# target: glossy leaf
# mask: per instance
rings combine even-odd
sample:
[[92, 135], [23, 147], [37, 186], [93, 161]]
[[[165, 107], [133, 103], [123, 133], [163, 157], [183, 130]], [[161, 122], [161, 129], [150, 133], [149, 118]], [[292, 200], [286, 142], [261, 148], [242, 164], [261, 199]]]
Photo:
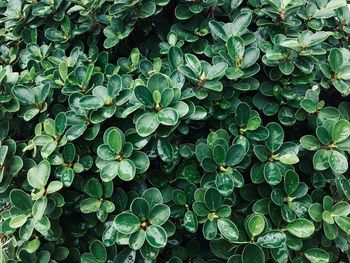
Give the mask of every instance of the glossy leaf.
[[285, 245], [286, 241], [286, 236], [283, 232], [274, 230], [270, 231], [269, 231], [260, 235], [257, 241], [257, 244], [265, 248], [279, 248]]
[[151, 246], [155, 248], [161, 248], [165, 246], [167, 242], [167, 234], [164, 229], [160, 226], [154, 225], [152, 225], [146, 229], [146, 239], [147, 241], [150, 245]]
[[304, 238], [310, 237], [314, 232], [315, 231], [315, 227], [312, 222], [306, 219], [297, 219], [287, 225], [287, 231], [293, 235], [297, 237]]
[[159, 124], [158, 118], [156, 113], [153, 113], [149, 112], [151, 113], [146, 113], [141, 116], [138, 119], [136, 123], [136, 129], [139, 135], [143, 137], [146, 137], [150, 135], [158, 128]]
[[239, 232], [237, 226], [231, 221], [227, 219], [218, 219], [217, 224], [217, 226], [221, 234], [226, 238], [231, 241], [234, 241], [238, 239], [239, 237]]
[[126, 212], [125, 212], [118, 215], [114, 218], [114, 223], [115, 227], [120, 233], [127, 234], [131, 234], [135, 232], [139, 229], [140, 225], [140, 221], [139, 220], [134, 214]]

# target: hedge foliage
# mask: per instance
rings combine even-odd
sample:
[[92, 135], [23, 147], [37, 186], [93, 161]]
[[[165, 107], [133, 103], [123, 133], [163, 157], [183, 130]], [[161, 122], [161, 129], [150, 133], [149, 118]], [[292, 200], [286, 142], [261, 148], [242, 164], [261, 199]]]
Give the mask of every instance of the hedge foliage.
[[0, 239], [0, 262], [50, 263], [59, 262], [103, 263], [164, 262], [220, 263], [307, 262], [349, 262], [350, 222], [350, 187], [348, 161], [350, 150], [350, 52], [349, 48], [350, 14], [346, 0], [102, 0], [0, 0]]

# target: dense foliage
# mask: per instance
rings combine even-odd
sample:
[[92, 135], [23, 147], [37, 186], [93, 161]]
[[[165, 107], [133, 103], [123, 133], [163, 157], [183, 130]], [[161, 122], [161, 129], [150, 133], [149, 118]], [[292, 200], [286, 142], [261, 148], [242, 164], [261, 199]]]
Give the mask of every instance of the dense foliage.
[[61, 262], [101, 263], [166, 262], [218, 263], [309, 262], [320, 263], [350, 261], [350, 186], [348, 163], [350, 151], [350, 13], [346, 0], [109, 0], [0, 0], [0, 262], [48, 263]]

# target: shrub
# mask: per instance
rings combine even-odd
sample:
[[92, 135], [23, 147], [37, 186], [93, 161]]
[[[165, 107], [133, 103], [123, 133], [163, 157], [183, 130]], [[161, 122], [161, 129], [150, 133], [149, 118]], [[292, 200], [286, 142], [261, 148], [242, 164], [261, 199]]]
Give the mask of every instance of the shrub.
[[327, 262], [349, 261], [350, 221], [350, 182], [348, 178], [348, 157], [350, 153], [350, 52], [349, 48], [350, 14], [346, 0], [208, 0], [204, 1], [136, 0], [128, 1], [74, 0], [35, 1], [0, 0], [0, 210], [0, 262], [48, 263], [59, 262], [104, 263], [162, 262], [177, 263]]

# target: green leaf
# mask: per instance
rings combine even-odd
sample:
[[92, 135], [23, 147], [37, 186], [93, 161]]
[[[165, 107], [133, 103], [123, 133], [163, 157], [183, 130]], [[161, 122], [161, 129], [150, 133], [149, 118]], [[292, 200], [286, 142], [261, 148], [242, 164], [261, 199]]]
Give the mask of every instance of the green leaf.
[[135, 214], [140, 220], [144, 220], [148, 219], [150, 211], [150, 208], [148, 203], [144, 198], [136, 197], [132, 202], [130, 206], [130, 208], [133, 214]]
[[248, 12], [242, 12], [236, 17], [235, 18], [232, 24], [231, 33], [235, 35], [242, 35], [245, 31], [251, 22], [252, 18], [252, 14]]
[[50, 194], [58, 191], [61, 189], [62, 189], [63, 185], [62, 182], [58, 181], [51, 181], [48, 185], [46, 190], [46, 194]]
[[321, 147], [321, 143], [319, 141], [315, 136], [311, 135], [306, 135], [302, 137], [301, 136], [300, 142], [302, 146], [306, 149], [311, 151], [315, 151], [319, 149]]
[[55, 28], [49, 28], [45, 30], [45, 37], [50, 40], [54, 42], [60, 42], [65, 40], [65, 36], [62, 32]]
[[209, 210], [211, 211], [215, 211], [219, 208], [222, 203], [222, 198], [219, 192], [216, 188], [210, 188], [205, 192], [204, 199], [205, 203]]
[[152, 95], [152, 101], [153, 99], [152, 106], [154, 101], [159, 108], [159, 105], [158, 105], [161, 101], [161, 92], [159, 90], [155, 90]]
[[63, 171], [61, 175], [61, 180], [64, 186], [68, 187], [72, 184], [74, 177], [74, 173], [73, 169], [69, 168], [65, 168], [64, 170], [63, 168]]
[[156, 188], [150, 188], [143, 192], [142, 197], [143, 198], [147, 201], [151, 209], [156, 205], [158, 204], [162, 204], [163, 202], [163, 198], [161, 192]]
[[308, 23], [312, 29], [314, 29], [318, 30], [322, 28], [322, 24], [321, 19], [324, 19], [329, 18], [334, 16], [334, 11], [332, 10], [328, 10], [324, 8], [317, 10], [316, 11], [312, 17], [316, 19], [313, 19]]
[[107, 182], [109, 182], [113, 180], [118, 174], [119, 162], [108, 162], [101, 170], [100, 174], [102, 181]]
[[55, 128], [56, 132], [58, 135], [62, 135], [64, 132], [67, 126], [67, 121], [66, 114], [64, 112], [60, 112], [60, 113], [56, 115], [55, 122]]
[[158, 204], [153, 207], [148, 218], [150, 223], [154, 225], [162, 225], [169, 219], [170, 215], [170, 209], [167, 205], [163, 204]]
[[292, 154], [288, 153], [278, 157], [278, 160], [283, 163], [286, 164], [295, 164], [299, 162], [299, 159], [297, 155], [296, 154]]
[[60, 246], [55, 248], [55, 253], [54, 251], [53, 258], [55, 258], [57, 260], [62, 261], [66, 259], [67, 259], [67, 256], [68, 258], [70, 252], [68, 248]]
[[158, 92], [154, 92], [153, 97], [156, 102], [161, 104], [164, 107], [168, 106], [172, 101], [174, 98], [175, 94], [173, 89], [167, 88], [165, 89], [164, 89], [160, 95], [161, 96], [156, 99], [155, 98], [155, 94]]
[[136, 168], [134, 164], [131, 160], [127, 159], [123, 159], [119, 164], [118, 169], [118, 176], [124, 181], [131, 181], [135, 176], [136, 172]]
[[245, 127], [247, 124], [251, 116], [251, 110], [248, 104], [246, 103], [240, 103], [237, 108], [236, 111], [235, 119], [238, 126], [241, 127]]
[[329, 254], [325, 251], [321, 249], [317, 248], [312, 248], [305, 251], [304, 255], [310, 262], [315, 263], [328, 263], [330, 259]]
[[[227, 47], [228, 53], [231, 59], [235, 62], [239, 59], [243, 58], [245, 49], [244, 41], [241, 37], [232, 35], [232, 36], [229, 37], [227, 41]], [[250, 114], [250, 111], [249, 112]]]
[[287, 225], [287, 231], [291, 234], [297, 237], [301, 238], [305, 238], [309, 237], [314, 233], [315, 229], [315, 228], [314, 224], [310, 221], [306, 219], [302, 218], [298, 219], [297, 219]]
[[171, 162], [173, 159], [173, 152], [174, 150], [172, 144], [167, 140], [159, 139], [157, 145], [157, 149], [159, 157], [165, 162]]
[[336, 224], [341, 228], [339, 229], [341, 229], [349, 235], [350, 233], [350, 219], [349, 217], [341, 216], [336, 216], [335, 219]]
[[[49, 162], [45, 160], [44, 160], [40, 162], [37, 167], [37, 176], [36, 174], [37, 179], [42, 187], [46, 185], [50, 175], [51, 167]], [[28, 176], [29, 178], [29, 174], [28, 172]]]
[[91, 95], [89, 95], [82, 97], [79, 101], [79, 106], [85, 109], [90, 110], [96, 109], [102, 107], [104, 104], [103, 100], [99, 97]]
[[350, 135], [350, 122], [347, 120], [342, 119], [342, 120], [337, 121], [333, 127], [332, 132], [332, 138], [334, 142], [339, 142], [343, 141], [349, 137]]
[[330, 240], [334, 240], [338, 237], [339, 231], [337, 225], [333, 223], [334, 224], [329, 224], [325, 222], [324, 221], [323, 226], [324, 232], [326, 237]]
[[82, 135], [85, 131], [87, 127], [86, 125], [76, 124], [78, 125], [74, 125], [69, 128], [68, 129], [66, 132], [66, 137], [68, 141], [72, 141], [76, 139]]
[[[338, 77], [340, 78], [344, 78], [344, 80], [333, 80], [332, 83], [336, 89], [337, 90], [344, 96], [348, 96], [350, 94], [350, 90], [347, 85], [345, 80], [349, 80], [350, 78], [350, 73], [346, 73], [347, 74], [348, 74], [347, 76], [345, 75]], [[349, 71], [350, 72], [350, 68]]]
[[314, 100], [308, 99], [303, 99], [300, 103], [300, 105], [306, 112], [311, 113], [315, 113], [317, 110], [317, 106], [316, 102], [312, 101]]
[[345, 80], [349, 80], [350, 78], [350, 65], [347, 65], [343, 66], [337, 75], [338, 79]]
[[[243, 60], [241, 68], [243, 69], [247, 69], [255, 64], [259, 58], [260, 54], [260, 49], [259, 49], [255, 47], [249, 47], [245, 52], [244, 56], [244, 60]], [[258, 69], [260, 69], [259, 66]]]
[[323, 221], [324, 221], [329, 224], [334, 224], [334, 218], [333, 218], [331, 213], [329, 212], [331, 211], [323, 211], [322, 216]]
[[179, 117], [177, 111], [172, 108], [168, 107], [166, 107], [158, 112], [157, 116], [157, 120], [162, 124], [168, 126], [173, 126], [177, 124]]
[[98, 199], [92, 198], [87, 198], [83, 200], [79, 204], [81, 212], [86, 214], [96, 212], [99, 210], [101, 203]]
[[156, 9], [156, 4], [153, 2], [146, 2], [138, 9], [137, 14], [139, 18], [146, 18], [151, 16], [155, 13]]
[[241, 256], [242, 258], [242, 263], [261, 263], [265, 262], [265, 255], [262, 249], [258, 246], [254, 244], [249, 244], [245, 246]]
[[222, 25], [216, 21], [215, 20], [211, 20], [209, 23], [209, 26], [213, 35], [219, 37], [221, 40], [226, 41], [227, 35], [226, 37], [226, 33]]
[[10, 192], [9, 197], [10, 201], [13, 206], [24, 212], [32, 209], [32, 205], [33, 205], [32, 201], [27, 194], [23, 191], [19, 189], [14, 189]]
[[[209, 80], [205, 82], [203, 87], [207, 89], [219, 92], [222, 91], [223, 87], [221, 82], [217, 80], [213, 79], [215, 80]], [[195, 91], [197, 91], [196, 89]]]
[[136, 173], [138, 174], [146, 172], [150, 165], [150, 161], [147, 154], [143, 152], [139, 151], [134, 151], [130, 157], [130, 159], [134, 164], [136, 168]]
[[194, 71], [189, 67], [188, 66], [180, 65], [178, 68], [178, 69], [181, 73], [182, 74], [187, 78], [188, 78], [192, 81], [196, 82], [198, 81], [198, 77]]
[[348, 216], [350, 213], [350, 204], [344, 201], [341, 201], [334, 205], [331, 210], [331, 215], [334, 216]]
[[108, 95], [113, 98], [114, 97], [115, 97], [121, 92], [122, 88], [122, 78], [117, 74], [113, 74], [109, 79], [107, 85]]
[[206, 75], [206, 76], [208, 80], [212, 80], [215, 79], [220, 78], [224, 75], [226, 70], [228, 66], [225, 62], [221, 62], [216, 64], [215, 64], [211, 66], [207, 69], [208, 71]]
[[230, 241], [234, 241], [238, 240], [239, 236], [239, 231], [236, 225], [231, 221], [227, 219], [218, 219], [217, 222], [217, 226], [221, 234]]
[[263, 216], [258, 214], [255, 214], [248, 218], [247, 225], [247, 229], [250, 235], [252, 236], [256, 236], [260, 235], [263, 231], [265, 227], [265, 220]]
[[310, 216], [313, 221], [317, 222], [321, 222], [322, 220], [322, 214], [323, 210], [322, 205], [318, 203], [315, 203], [310, 206], [308, 211]]
[[[105, 247], [102, 243], [102, 242], [98, 240], [93, 240], [95, 241], [92, 241], [89, 247], [90, 249], [91, 254], [89, 254], [93, 256], [93, 262], [105, 262], [107, 259], [107, 252]], [[88, 260], [87, 260], [87, 256], [85, 253], [85, 259], [88, 262], [92, 262]]]
[[191, 233], [196, 233], [196, 232], [198, 228], [198, 220], [196, 215], [191, 211], [187, 211], [184, 216], [184, 225], [187, 231], [189, 231]]
[[84, 263], [90, 263], [105, 262], [107, 258], [107, 253], [106, 249], [102, 243], [98, 240], [93, 240], [95, 241], [92, 241], [89, 248], [91, 253], [84, 253], [82, 256], [82, 260], [80, 260]]
[[139, 250], [143, 245], [146, 239], [146, 232], [142, 229], [140, 229], [134, 233], [130, 235], [129, 240], [129, 246], [134, 250]]
[[205, 239], [209, 240], [213, 240], [217, 235], [217, 222], [216, 220], [210, 221], [211, 220], [206, 220], [203, 226], [203, 235]]
[[301, 49], [300, 48], [300, 44], [297, 39], [295, 39], [287, 38], [283, 40], [280, 44], [281, 46], [292, 49], [297, 50]]
[[285, 75], [289, 75], [293, 73], [295, 67], [293, 63], [290, 61], [284, 61], [280, 63], [279, 64], [279, 68], [281, 72]]
[[330, 155], [329, 156], [329, 162], [328, 160], [331, 169], [336, 173], [339, 174], [345, 173], [348, 169], [348, 162], [346, 157], [341, 153], [337, 151], [332, 151]]
[[181, 20], [185, 20], [189, 18], [193, 15], [186, 4], [180, 4], [176, 6], [175, 11], [175, 15], [177, 19]]
[[91, 197], [97, 198], [101, 198], [103, 193], [102, 186], [98, 180], [94, 178], [92, 178], [87, 181], [86, 182], [84, 186], [84, 191]]
[[107, 37], [104, 42], [103, 44], [104, 48], [108, 49], [111, 48], [119, 43], [119, 40], [117, 35], [115, 35], [114, 30], [113, 31], [112, 27], [106, 27], [103, 31], [104, 35]]
[[270, 153], [267, 148], [266, 146], [262, 145], [256, 145], [253, 149], [254, 153], [259, 160], [263, 162], [266, 162], [268, 159], [270, 155]]
[[35, 102], [35, 99], [34, 92], [31, 88], [21, 85], [17, 85], [12, 88], [12, 91], [15, 97], [21, 102], [27, 104], [31, 104]]
[[246, 154], [246, 151], [243, 145], [239, 144], [233, 144], [228, 150], [225, 163], [226, 163], [227, 166], [233, 166], [237, 165], [242, 162]]
[[327, 39], [332, 33], [328, 32], [320, 31], [313, 34], [306, 38], [305, 44], [310, 47], [313, 46], [317, 45], [321, 43]]
[[153, 247], [147, 243], [146, 243], [141, 247], [140, 252], [143, 258], [145, 258], [147, 260], [155, 260], [158, 255], [159, 251], [159, 249]]
[[109, 148], [115, 152], [117, 154], [119, 154], [121, 152], [123, 145], [123, 137], [120, 130], [118, 129], [113, 129], [108, 133], [107, 137], [107, 141]]
[[290, 195], [295, 191], [296, 191], [299, 185], [299, 178], [298, 174], [294, 171], [292, 170], [288, 170], [285, 175], [284, 184], [284, 188], [287, 194]]
[[96, 260], [91, 253], [85, 253], [81, 255], [81, 263], [98, 263], [100, 262]]
[[333, 0], [329, 1], [325, 7], [325, 9], [330, 10], [338, 9], [339, 8], [347, 5], [347, 2], [344, 0]]
[[223, 146], [219, 145], [215, 145], [213, 148], [212, 152], [213, 160], [217, 163], [215, 164], [221, 165], [225, 162], [226, 158], [226, 150]]
[[328, 151], [324, 149], [320, 149], [314, 154], [313, 159], [313, 165], [316, 171], [317, 170], [322, 171], [328, 169], [329, 167], [329, 165], [330, 151]]
[[152, 134], [158, 127], [160, 123], [158, 120], [158, 114], [154, 112], [150, 112], [142, 115], [137, 119], [136, 124], [136, 130], [138, 134], [142, 137], [146, 137]]
[[59, 72], [60, 76], [63, 81], [67, 81], [66, 80], [68, 76], [68, 67], [65, 61], [62, 61], [59, 65]]
[[330, 51], [328, 58], [331, 67], [334, 72], [338, 73], [343, 65], [344, 62], [342, 52], [338, 49], [335, 48]]
[[45, 210], [47, 206], [47, 198], [48, 197], [44, 196], [35, 201], [32, 209], [32, 213], [35, 220], [39, 220], [43, 217]]
[[230, 195], [233, 191], [234, 187], [234, 182], [232, 176], [232, 175], [225, 173], [220, 173], [216, 176], [215, 183], [216, 187], [218, 191], [219, 191], [221, 195], [226, 196]]
[[[39, 5], [35, 7], [32, 12], [33, 16], [43, 16], [51, 13], [52, 11], [50, 6], [48, 5], [46, 5], [42, 6], [44, 5], [39, 6]], [[19, 7], [21, 4], [21, 2], [19, 2]]]
[[267, 147], [271, 152], [276, 152], [281, 146], [284, 140], [284, 132], [282, 128], [279, 124], [274, 122], [270, 122], [266, 127], [268, 129], [269, 133], [269, 135], [265, 142], [265, 144]]
[[168, 80], [167, 79], [165, 75], [158, 73], [156, 73], [152, 75], [151, 76], [148, 80], [147, 85], [148, 88], [151, 92], [153, 95], [153, 92], [157, 90], [160, 92], [162, 91], [169, 86]]
[[154, 105], [154, 100], [151, 91], [146, 87], [141, 85], [134, 87], [134, 92], [135, 96], [140, 102], [141, 103], [146, 106], [150, 106]]
[[192, 74], [194, 73], [195, 80], [196, 80], [198, 75], [202, 72], [202, 68], [200, 60], [194, 55], [192, 54], [185, 54], [185, 58], [186, 64], [189, 68], [191, 70]]
[[12, 217], [11, 218], [10, 223], [9, 221], [9, 226], [12, 228], [18, 228], [22, 226], [26, 223], [27, 219], [27, 216], [22, 214], [18, 215], [16, 215]]
[[273, 61], [278, 61], [284, 59], [284, 55], [283, 53], [271, 50], [268, 50], [266, 53], [266, 58]]
[[114, 219], [114, 225], [117, 230], [121, 233], [125, 234], [129, 234], [128, 235], [136, 232], [140, 227], [140, 222], [138, 218], [133, 214], [128, 212], [124, 212], [122, 213], [117, 215]]
[[146, 239], [149, 245], [155, 248], [161, 248], [165, 246], [167, 242], [167, 234], [165, 230], [160, 226], [154, 225], [150, 225], [146, 230]]
[[279, 248], [284, 246], [286, 242], [286, 236], [283, 232], [275, 230], [271, 230], [271, 231], [266, 232], [259, 236], [258, 241], [257, 239], [257, 244], [261, 246], [262, 247], [270, 249]]
[[168, 57], [171, 67], [176, 69], [176, 68], [184, 63], [183, 53], [181, 49], [175, 46], [171, 46], [169, 50]]
[[264, 177], [266, 181], [267, 182], [271, 185], [276, 185], [281, 182], [282, 178], [282, 174], [279, 167], [275, 164], [272, 162], [267, 162], [264, 167]]

